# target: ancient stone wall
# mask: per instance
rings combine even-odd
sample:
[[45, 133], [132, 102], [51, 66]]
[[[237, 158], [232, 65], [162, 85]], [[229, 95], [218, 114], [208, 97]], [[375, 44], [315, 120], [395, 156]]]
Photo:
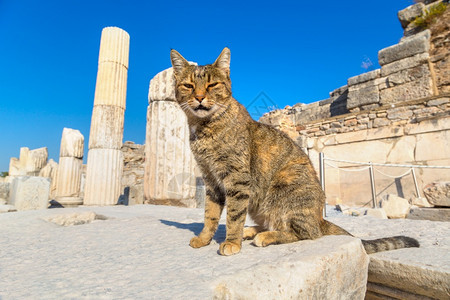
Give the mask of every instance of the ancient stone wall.
[[[292, 138], [308, 153], [317, 172], [319, 168], [319, 151], [329, 158], [365, 162], [435, 165], [450, 166], [450, 107], [449, 34], [450, 14], [449, 9], [427, 30], [411, 29], [410, 23], [423, 12], [426, 6], [421, 3], [399, 12], [399, 18], [405, 30], [405, 36], [398, 44], [379, 50], [379, 62], [382, 68], [350, 78], [347, 85], [330, 93], [330, 98], [310, 104], [299, 104], [265, 114], [259, 121], [272, 125], [288, 134]], [[326, 174], [326, 192], [329, 203], [343, 202], [352, 205], [371, 205], [371, 195], [369, 171], [353, 165], [327, 161]], [[407, 198], [417, 197], [411, 173], [398, 177], [409, 170], [378, 167], [375, 171], [377, 201], [385, 194], [392, 193]], [[448, 170], [428, 169], [417, 169], [416, 173], [420, 190], [430, 182], [448, 179]]]
[[121, 149], [124, 159], [124, 163], [122, 181], [122, 194], [120, 202], [127, 205], [140, 204], [144, 204], [144, 168], [145, 156], [144, 149], [145, 145], [140, 145], [130, 141], [126, 141], [123, 145]]

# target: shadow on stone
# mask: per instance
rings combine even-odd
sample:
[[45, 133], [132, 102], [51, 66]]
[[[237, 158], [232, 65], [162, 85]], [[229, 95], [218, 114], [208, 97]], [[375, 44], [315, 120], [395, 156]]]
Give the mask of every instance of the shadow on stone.
[[57, 201], [55, 200], [50, 200], [49, 204], [50, 203], [49, 209], [50, 208], [64, 208], [64, 206]]
[[[164, 220], [161, 219], [160, 222], [165, 225], [170, 226], [172, 226], [180, 229], [189, 230], [195, 234], [196, 236], [200, 233], [203, 228], [203, 223], [188, 223], [190, 224], [176, 222], [172, 221]], [[226, 236], [226, 229], [225, 225], [219, 225], [218, 230], [217, 230], [213, 239], [218, 243], [220, 243], [224, 241]]]

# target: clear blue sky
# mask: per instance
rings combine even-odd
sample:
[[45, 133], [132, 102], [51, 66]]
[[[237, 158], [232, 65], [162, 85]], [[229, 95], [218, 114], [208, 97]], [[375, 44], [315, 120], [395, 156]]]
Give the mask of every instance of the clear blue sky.
[[189, 60], [204, 64], [213, 62], [225, 45], [231, 49], [231, 75], [235, 98], [246, 106], [262, 91], [280, 108], [301, 102], [308, 103], [328, 98], [328, 92], [346, 84], [347, 78], [364, 72], [361, 63], [369, 58], [374, 64], [373, 68], [378, 68], [377, 53], [380, 49], [397, 43], [403, 34], [396, 12], [412, 4], [413, 0], [347, 1], [193, 1], [70, 0], [60, 1], [0, 0], [0, 171], [8, 171], [10, 157], [19, 157], [19, 148], [25, 146], [31, 149], [48, 146], [49, 157], [58, 161], [61, 134], [64, 127], [78, 129], [85, 137], [85, 148], [87, 148], [95, 87], [100, 36], [103, 27], [117, 26], [127, 31], [131, 37], [124, 139], [143, 144], [145, 139], [145, 133], [148, 85], [154, 75], [170, 66], [169, 51], [173, 47]]

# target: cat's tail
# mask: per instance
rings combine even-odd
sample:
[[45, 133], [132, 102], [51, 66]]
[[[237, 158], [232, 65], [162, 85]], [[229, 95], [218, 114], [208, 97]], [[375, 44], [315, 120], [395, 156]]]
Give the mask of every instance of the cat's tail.
[[[420, 247], [419, 242], [415, 239], [410, 237], [402, 236], [393, 236], [395, 237], [390, 237], [371, 240], [362, 240], [362, 243], [368, 255], [369, 254], [384, 251], [393, 250], [403, 248], [416, 247]], [[352, 235], [345, 230], [338, 226], [324, 219], [321, 228], [324, 235]]]
[[419, 242], [415, 239], [410, 237], [404, 236], [393, 236], [395, 237], [390, 237], [371, 240], [361, 240], [367, 254], [369, 254], [384, 251], [399, 249], [401, 248], [420, 247]]

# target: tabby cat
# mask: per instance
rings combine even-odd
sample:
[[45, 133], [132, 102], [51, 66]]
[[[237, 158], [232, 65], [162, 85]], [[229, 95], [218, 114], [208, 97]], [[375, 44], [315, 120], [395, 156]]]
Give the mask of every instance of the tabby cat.
[[[308, 156], [285, 134], [270, 126], [254, 121], [245, 108], [232, 97], [230, 74], [230, 50], [225, 47], [215, 62], [211, 65], [197, 66], [190, 64], [175, 50], [170, 51], [176, 84], [176, 99], [186, 115], [190, 131], [190, 144], [192, 152], [203, 174], [206, 186], [206, 195], [204, 227], [199, 235], [191, 239], [190, 246], [197, 248], [208, 245], [216, 232], [223, 207], [227, 204], [226, 239], [220, 246], [219, 253], [223, 255], [232, 255], [240, 252], [243, 239], [252, 239], [255, 246], [262, 247], [274, 244], [289, 243], [306, 239], [315, 239], [325, 235], [350, 235], [347, 231], [323, 219], [322, 214], [325, 196]], [[398, 236], [362, 242], [368, 253], [407, 247], [418, 247], [419, 243], [415, 239], [403, 236]], [[251, 217], [258, 226], [243, 228], [247, 214]]]

